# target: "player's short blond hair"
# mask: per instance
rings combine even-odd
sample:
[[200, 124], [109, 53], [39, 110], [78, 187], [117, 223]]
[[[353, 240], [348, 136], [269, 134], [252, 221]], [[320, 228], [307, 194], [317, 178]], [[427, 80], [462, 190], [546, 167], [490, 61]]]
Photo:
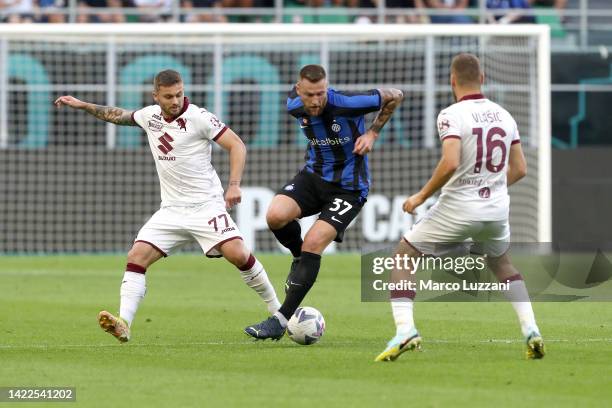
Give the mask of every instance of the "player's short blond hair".
[[457, 85], [463, 87], [479, 87], [481, 83], [480, 81], [482, 72], [479, 59], [475, 55], [467, 53], [461, 53], [454, 57], [451, 64], [451, 73], [454, 75]]
[[168, 69], [169, 70], [164, 70], [157, 73], [154, 79], [154, 88], [157, 92], [161, 86], [168, 87], [182, 82], [182, 77], [177, 71]]
[[299, 74], [300, 80], [305, 79], [313, 83], [319, 82], [321, 80], [326, 78], [326, 73], [324, 68], [321, 65], [312, 64], [302, 67]]

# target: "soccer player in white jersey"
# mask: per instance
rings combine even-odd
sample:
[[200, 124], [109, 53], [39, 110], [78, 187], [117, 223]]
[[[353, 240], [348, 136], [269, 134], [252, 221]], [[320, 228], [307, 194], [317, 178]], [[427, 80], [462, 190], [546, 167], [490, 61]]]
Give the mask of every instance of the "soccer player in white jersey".
[[[265, 302], [270, 313], [276, 312], [281, 305], [262, 265], [244, 245], [240, 232], [227, 210], [241, 202], [240, 183], [245, 163], [246, 149], [241, 139], [212, 113], [191, 103], [184, 95], [184, 85], [179, 73], [172, 70], [164, 70], [155, 75], [153, 95], [156, 104], [133, 112], [114, 107], [101, 106], [81, 101], [71, 96], [61, 96], [54, 102], [58, 108], [64, 105], [83, 110], [99, 119], [119, 125], [140, 126], [146, 133], [159, 177], [161, 190], [161, 207], [140, 230], [127, 257], [127, 264], [120, 291], [120, 306], [119, 317], [102, 310], [97, 317], [101, 328], [124, 343], [130, 339], [130, 328], [139, 304], [146, 292], [145, 273], [148, 267], [161, 258], [169, 255], [185, 243], [196, 240], [208, 257], [223, 257], [238, 268], [243, 279]], [[229, 185], [225, 194], [217, 174], [211, 163], [211, 150], [213, 141], [229, 152], [230, 160]]]
[[[505, 293], [517, 315], [526, 341], [528, 358], [542, 358], [545, 352], [543, 341], [536, 323], [529, 296], [522, 277], [512, 264], [507, 253], [510, 237], [509, 220], [509, 199], [507, 188], [526, 175], [526, 166], [516, 122], [506, 110], [483, 96], [481, 92], [484, 76], [477, 56], [463, 53], [454, 57], [451, 66], [450, 82], [457, 102], [439, 113], [437, 123], [442, 145], [442, 156], [430, 179], [420, 191], [407, 199], [403, 206], [404, 211], [411, 213], [442, 187], [442, 192], [437, 202], [420, 222], [416, 223], [398, 244], [395, 252], [401, 256], [416, 257], [423, 255], [441, 256], [449, 250], [449, 243], [460, 243], [470, 238], [480, 246], [490, 268], [500, 282], [509, 282], [509, 290]], [[413, 316], [413, 300], [416, 292], [409, 290], [392, 290], [390, 294], [392, 310], [396, 326], [396, 335], [381, 354], [376, 357], [375, 361], [393, 361], [404, 351], [421, 349], [421, 338], [415, 326]], [[393, 269], [390, 282], [415, 281], [410, 269]]]

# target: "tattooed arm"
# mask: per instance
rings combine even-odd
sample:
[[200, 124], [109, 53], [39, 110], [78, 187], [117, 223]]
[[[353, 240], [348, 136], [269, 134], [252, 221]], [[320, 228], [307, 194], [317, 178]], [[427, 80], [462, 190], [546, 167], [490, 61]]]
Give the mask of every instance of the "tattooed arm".
[[71, 96], [61, 96], [55, 101], [55, 105], [59, 108], [63, 105], [69, 106], [76, 109], [84, 110], [95, 117], [104, 121], [116, 124], [116, 125], [135, 126], [139, 126], [132, 118], [132, 112], [120, 108], [114, 107], [103, 106], [85, 102]]
[[373, 131], [378, 134], [385, 124], [402, 101], [404, 97], [402, 91], [394, 88], [389, 88], [387, 89], [379, 89], [381, 97], [381, 109], [372, 124], [369, 130]]
[[386, 89], [379, 89], [381, 100], [381, 108], [368, 131], [358, 138], [355, 144], [354, 153], [362, 155], [369, 153], [372, 149], [374, 142], [377, 138], [382, 128], [402, 101], [404, 97], [402, 91], [392, 88]]

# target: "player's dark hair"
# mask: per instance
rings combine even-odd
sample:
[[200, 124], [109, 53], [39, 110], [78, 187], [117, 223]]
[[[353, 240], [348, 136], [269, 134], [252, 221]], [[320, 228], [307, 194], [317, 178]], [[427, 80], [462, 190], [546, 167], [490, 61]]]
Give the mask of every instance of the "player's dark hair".
[[324, 68], [321, 65], [311, 64], [303, 67], [300, 71], [299, 75], [301, 79], [305, 79], [313, 83], [319, 82], [321, 80], [326, 78], [326, 73]]
[[157, 91], [162, 86], [166, 87], [174, 85], [178, 83], [182, 82], [182, 78], [178, 72], [173, 70], [166, 70], [158, 72], [154, 79], [154, 89]]
[[451, 64], [451, 72], [454, 74], [457, 85], [464, 87], [469, 86], [480, 87], [481, 69], [479, 60], [475, 55], [467, 53], [461, 53], [454, 57]]

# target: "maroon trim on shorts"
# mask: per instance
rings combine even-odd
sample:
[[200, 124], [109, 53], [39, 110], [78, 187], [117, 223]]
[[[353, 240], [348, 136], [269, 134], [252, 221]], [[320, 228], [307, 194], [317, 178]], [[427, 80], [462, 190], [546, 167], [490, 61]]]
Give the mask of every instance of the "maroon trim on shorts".
[[512, 145], [520, 143], [520, 139], [516, 139], [518, 140], [514, 140], [511, 142], [511, 146]]
[[221, 246], [222, 245], [227, 242], [233, 240], [238, 239], [242, 240], [242, 237], [240, 236], [235, 236], [224, 240], [216, 244], [205, 252], [205, 255], [210, 258], [218, 258], [223, 256], [221, 255], [209, 255], [210, 252], [214, 249]]
[[450, 135], [442, 137], [442, 140], [451, 139], [457, 139], [461, 140], [461, 137], [456, 135]]
[[216, 141], [229, 129], [226, 125], [213, 139], [213, 141]]
[[244, 271], [250, 270], [252, 268], [256, 261], [256, 259], [251, 253], [245, 265], [242, 266], [238, 268], [239, 270]]
[[127, 263], [126, 267], [126, 271], [138, 273], [143, 274], [147, 273], [146, 272], [146, 268], [134, 263]]
[[484, 95], [480, 94], [482, 93], [477, 93], [475, 94], [471, 94], [463, 96], [459, 101], [460, 102], [466, 100], [470, 100], [485, 99]]
[[154, 244], [148, 241], [142, 240], [136, 240], [135, 243], [138, 242], [146, 243], [155, 249], [159, 252], [165, 257], [169, 256], [168, 255], [167, 253], [162, 250]]

